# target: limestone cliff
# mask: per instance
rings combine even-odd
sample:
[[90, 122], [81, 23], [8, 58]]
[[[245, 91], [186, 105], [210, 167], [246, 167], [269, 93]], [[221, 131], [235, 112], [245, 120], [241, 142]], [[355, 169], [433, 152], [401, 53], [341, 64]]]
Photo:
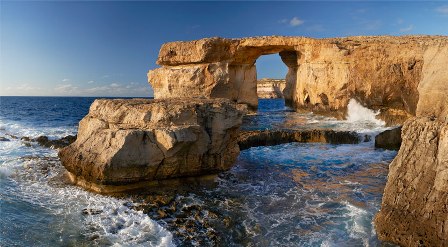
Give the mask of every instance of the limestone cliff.
[[284, 87], [285, 89], [286, 84], [285, 80], [281, 79], [274, 79], [264, 78], [257, 81], [257, 92], [258, 98], [265, 98], [269, 99], [278, 98], [284, 98], [283, 93]]
[[211, 174], [229, 169], [234, 163], [239, 153], [237, 141], [238, 130], [245, 110], [244, 106], [238, 106], [224, 99], [202, 99], [180, 98], [168, 100], [147, 100], [143, 99], [123, 100], [97, 100], [92, 104], [88, 115], [82, 119], [79, 125], [78, 137], [75, 142], [59, 151], [59, 156], [63, 164], [70, 173], [72, 180], [83, 187], [100, 192], [114, 192], [131, 189], [158, 183], [158, 180]]
[[381, 210], [376, 217], [375, 221], [377, 233], [380, 239], [406, 246], [447, 246], [448, 242], [448, 123], [426, 117], [409, 119], [402, 128], [402, 144], [397, 156], [390, 165], [387, 183], [384, 192]]
[[[288, 67], [284, 96], [286, 101], [297, 109], [305, 109], [341, 117], [345, 116], [346, 107], [350, 98], [354, 98], [370, 109], [381, 110], [380, 118], [391, 124], [399, 123], [412, 116], [418, 111], [439, 116], [447, 116], [448, 98], [446, 94], [447, 80], [448, 36], [404, 36], [398, 37], [386, 36], [316, 39], [300, 37], [285, 37], [271, 36], [235, 39], [211, 38], [186, 42], [175, 42], [164, 44], [159, 53], [158, 64], [163, 67], [148, 72], [148, 79], [153, 87], [156, 98], [171, 98], [188, 94], [194, 97], [217, 98], [227, 98], [240, 103], [245, 103], [253, 108], [257, 108], [256, 77], [255, 61], [260, 55], [278, 53], [282, 60]], [[437, 98], [437, 107], [430, 107], [432, 98]]]

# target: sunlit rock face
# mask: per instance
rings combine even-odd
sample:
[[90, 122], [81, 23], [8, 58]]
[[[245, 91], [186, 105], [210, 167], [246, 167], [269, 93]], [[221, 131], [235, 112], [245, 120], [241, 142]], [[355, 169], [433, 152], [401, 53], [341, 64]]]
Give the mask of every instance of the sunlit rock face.
[[408, 120], [402, 128], [402, 145], [396, 157], [389, 167], [388, 180], [384, 192], [381, 210], [377, 215], [375, 220], [376, 230], [380, 239], [406, 246], [445, 246], [448, 242], [448, 142], [448, 123], [432, 118], [422, 117]]
[[69, 146], [60, 150], [59, 156], [63, 164], [70, 174], [72, 180], [83, 187], [100, 192], [116, 192], [146, 186], [151, 183], [157, 185], [158, 180], [213, 174], [221, 171], [228, 170], [234, 163], [239, 153], [237, 141], [238, 130], [245, 112], [245, 106], [235, 104], [225, 99], [202, 99], [181, 98], [166, 100], [147, 100], [143, 99], [123, 100], [97, 100], [92, 104], [88, 115], [80, 121], [77, 140]]
[[236, 39], [210, 38], [186, 42], [173, 42], [162, 45], [157, 63], [163, 67], [148, 72], [148, 79], [153, 87], [156, 98], [171, 98], [189, 94], [194, 97], [217, 98], [227, 98], [240, 103], [245, 103], [255, 109], [257, 105], [256, 82], [256, 60], [260, 55], [278, 53], [288, 68], [284, 93], [285, 101], [297, 109], [305, 109], [344, 118], [349, 99], [354, 98], [367, 108], [382, 111], [378, 116], [389, 124], [398, 124], [415, 115], [418, 111], [426, 114], [447, 115], [448, 96], [446, 98], [447, 82], [446, 67], [448, 56], [448, 38], [443, 36], [410, 36], [396, 37], [388, 36], [366, 37], [362, 36], [342, 38], [316, 39], [300, 37], [288, 37], [270, 36]]
[[284, 88], [285, 90], [286, 83], [284, 79], [274, 79], [264, 78], [257, 81], [257, 94], [258, 98], [270, 99], [279, 98], [284, 98], [283, 93]]

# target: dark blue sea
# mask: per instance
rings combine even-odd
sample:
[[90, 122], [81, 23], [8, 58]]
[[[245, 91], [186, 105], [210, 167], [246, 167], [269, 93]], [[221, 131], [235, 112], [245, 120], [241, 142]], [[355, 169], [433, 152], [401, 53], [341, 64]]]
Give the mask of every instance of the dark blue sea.
[[[64, 176], [64, 170], [57, 156], [57, 150], [40, 146], [36, 143], [20, 139], [25, 136], [33, 138], [43, 135], [53, 139], [76, 134], [78, 122], [87, 114], [90, 105], [96, 98], [76, 97], [0, 97], [0, 158], [0, 246], [382, 246], [377, 238], [372, 222], [374, 216], [379, 209], [389, 165], [397, 152], [373, 148], [373, 141], [343, 145], [291, 143], [268, 147], [257, 147], [242, 151], [235, 166], [229, 171], [219, 174], [210, 185], [187, 186], [159, 194], [123, 195], [114, 197], [98, 195], [69, 184]], [[381, 122], [374, 119], [374, 113], [354, 103], [349, 108], [349, 121], [341, 121], [309, 113], [296, 113], [284, 105], [284, 100], [260, 100], [258, 113], [246, 116], [243, 122], [243, 129], [323, 129], [353, 130], [363, 134], [374, 135], [385, 128]]]

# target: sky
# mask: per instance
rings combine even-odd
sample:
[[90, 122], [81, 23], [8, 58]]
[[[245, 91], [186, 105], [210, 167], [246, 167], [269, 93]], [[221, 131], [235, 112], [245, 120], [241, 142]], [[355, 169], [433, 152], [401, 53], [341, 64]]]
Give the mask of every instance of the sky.
[[[161, 45], [166, 42], [197, 39], [217, 36], [231, 38], [272, 35], [321, 37], [338, 37], [358, 35], [409, 35], [413, 34], [448, 35], [448, 1], [427, 2], [381, 1], [348, 1], [254, 2], [164, 2], [142, 1], [127, 2], [111, 1], [84, 1], [80, 2], [66, 1], [10, 1], [0, 0], [0, 95], [27, 96], [127, 96], [131, 97], [152, 96], [152, 90], [147, 81], [147, 70], [159, 67], [155, 64]], [[284, 78], [287, 69], [277, 54], [261, 57], [256, 61], [258, 78]]]

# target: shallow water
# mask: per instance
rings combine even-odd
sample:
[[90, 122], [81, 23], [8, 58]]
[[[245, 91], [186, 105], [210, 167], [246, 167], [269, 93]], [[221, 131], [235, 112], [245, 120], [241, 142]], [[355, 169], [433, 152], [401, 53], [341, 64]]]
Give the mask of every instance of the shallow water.
[[[57, 138], [76, 133], [77, 123], [87, 112], [94, 98], [1, 97], [0, 135], [11, 140], [0, 143], [0, 246], [7, 246], [213, 246], [377, 246], [381, 244], [376, 237], [372, 223], [373, 217], [380, 207], [382, 193], [386, 180], [388, 165], [397, 152], [373, 148], [373, 142], [349, 145], [309, 144], [292, 143], [275, 146], [251, 148], [242, 152], [236, 164], [230, 171], [219, 174], [214, 182], [204, 185], [190, 185], [156, 193], [126, 196], [120, 198], [97, 195], [67, 184], [63, 176], [63, 169], [58, 159], [56, 150], [40, 147], [35, 144], [27, 145], [19, 137], [46, 135]], [[356, 122], [340, 121], [311, 114], [299, 114], [286, 109], [282, 100], [261, 100], [259, 114], [244, 118], [244, 129], [284, 128], [296, 129], [309, 128], [332, 128], [358, 131], [373, 134], [384, 128], [376, 123], [360, 121]]]

